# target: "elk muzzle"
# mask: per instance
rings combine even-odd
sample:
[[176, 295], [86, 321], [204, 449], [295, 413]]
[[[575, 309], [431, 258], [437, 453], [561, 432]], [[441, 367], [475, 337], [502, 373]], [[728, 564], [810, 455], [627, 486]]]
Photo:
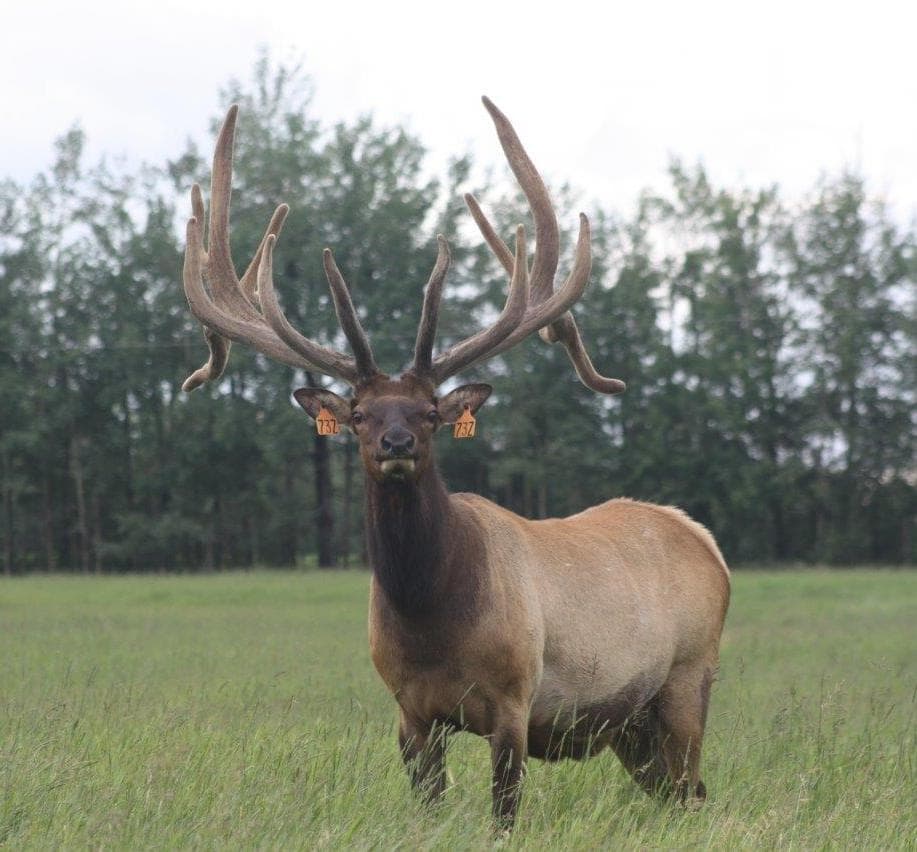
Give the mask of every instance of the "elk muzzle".
[[415, 472], [416, 460], [414, 453], [416, 442], [415, 436], [402, 426], [395, 426], [385, 431], [380, 440], [380, 452], [377, 457], [382, 475], [402, 478]]

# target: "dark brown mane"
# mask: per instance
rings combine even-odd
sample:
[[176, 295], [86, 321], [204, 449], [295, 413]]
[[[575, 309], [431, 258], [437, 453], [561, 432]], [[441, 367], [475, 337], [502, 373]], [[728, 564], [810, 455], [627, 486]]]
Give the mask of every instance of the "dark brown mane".
[[433, 464], [418, 481], [377, 482], [370, 477], [366, 477], [365, 492], [367, 544], [372, 570], [387, 598], [401, 616], [417, 620], [436, 618], [443, 608], [473, 614], [480, 585], [478, 573], [483, 548], [480, 533], [465, 520], [457, 518], [452, 511], [448, 492]]

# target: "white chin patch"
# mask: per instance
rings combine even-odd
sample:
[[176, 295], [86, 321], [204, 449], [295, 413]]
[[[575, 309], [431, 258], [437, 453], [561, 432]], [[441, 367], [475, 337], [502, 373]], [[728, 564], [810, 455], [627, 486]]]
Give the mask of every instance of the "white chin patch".
[[384, 475], [406, 475], [414, 472], [415, 466], [414, 459], [390, 459], [382, 461], [380, 465], [380, 469]]

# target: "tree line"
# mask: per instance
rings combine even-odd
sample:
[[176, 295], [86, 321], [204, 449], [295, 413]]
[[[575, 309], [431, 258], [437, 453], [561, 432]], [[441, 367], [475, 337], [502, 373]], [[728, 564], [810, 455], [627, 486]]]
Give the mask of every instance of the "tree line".
[[[438, 435], [440, 465], [452, 490], [474, 490], [532, 518], [566, 514], [619, 495], [678, 505], [711, 529], [731, 562], [914, 563], [917, 468], [914, 457], [917, 345], [915, 232], [896, 223], [855, 172], [823, 178], [804, 202], [787, 203], [776, 188], [733, 190], [713, 185], [703, 167], [672, 163], [666, 192], [644, 194], [631, 215], [592, 209], [594, 267], [590, 285], [575, 314], [598, 369], [628, 382], [623, 396], [601, 399], [578, 383], [562, 350], [533, 339], [462, 379], [491, 381], [495, 394], [479, 415], [478, 438], [465, 442]], [[223, 380], [187, 395], [182, 380], [207, 357], [203, 338], [185, 303], [180, 277], [189, 185], [207, 176], [209, 155], [190, 143], [174, 161], [133, 170], [86, 162], [84, 133], [74, 127], [58, 139], [52, 164], [27, 184], [0, 182], [0, 461], [2, 569], [8, 574], [33, 571], [193, 570], [255, 565], [362, 564], [362, 473], [352, 438], [320, 438], [290, 398], [292, 388], [329, 380], [295, 371], [235, 346]], [[400, 127], [381, 127], [370, 117], [325, 127], [311, 111], [309, 81], [297, 68], [275, 67], [264, 57], [249, 82], [227, 85], [219, 101], [241, 103], [233, 199], [233, 249], [243, 269], [276, 203], [286, 200], [292, 208], [275, 257], [275, 280], [285, 311], [296, 326], [329, 345], [343, 346], [321, 270], [321, 249], [330, 245], [353, 290], [380, 365], [395, 372], [408, 362], [438, 231], [449, 236], [455, 257], [439, 326], [442, 344], [467, 334], [501, 307], [508, 283], [464, 214], [461, 193], [472, 189], [508, 231], [527, 214], [510, 181], [475, 186], [470, 157], [456, 158], [441, 178], [429, 178], [422, 142]], [[554, 188], [562, 225], [575, 223], [575, 192]]]

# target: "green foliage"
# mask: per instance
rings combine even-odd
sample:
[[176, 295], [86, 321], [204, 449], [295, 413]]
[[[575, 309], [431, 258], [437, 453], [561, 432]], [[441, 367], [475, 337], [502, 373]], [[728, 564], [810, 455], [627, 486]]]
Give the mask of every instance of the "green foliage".
[[[5, 692], [0, 714], [0, 841], [9, 848], [376, 848], [489, 849], [489, 750], [480, 737], [454, 736], [447, 760], [454, 780], [441, 807], [427, 811], [411, 795], [396, 748], [396, 706], [371, 667], [365, 639], [366, 573], [231, 573], [211, 577], [28, 578], [0, 581], [4, 642], [0, 673]], [[634, 786], [610, 752], [581, 763], [530, 763], [517, 831], [504, 845], [521, 849], [666, 848], [907, 848], [915, 835], [914, 718], [915, 684], [913, 618], [917, 589], [915, 572], [856, 571], [738, 572], [723, 640], [720, 672], [712, 697], [701, 771], [710, 795], [704, 809], [690, 813], [648, 798]]]
[[[881, 559], [884, 552], [896, 551], [896, 539], [908, 534], [903, 524], [889, 540], [876, 541], [875, 527], [879, 514], [888, 508], [888, 491], [902, 492], [909, 476], [913, 485], [915, 388], [913, 366], [915, 359], [913, 236], [899, 234], [881, 205], [869, 205], [861, 179], [845, 174], [838, 181], [823, 185], [813, 205], [799, 220], [792, 240], [792, 280], [821, 322], [803, 327], [801, 345], [812, 380], [805, 397], [810, 415], [810, 444], [812, 473], [817, 495], [815, 510], [820, 520], [830, 514], [832, 533], [814, 545], [815, 557], [835, 561], [856, 561], [867, 556]], [[831, 494], [830, 502], [819, 498], [824, 491]], [[911, 502], [910, 515], [912, 520], [916, 503]]]
[[[914, 233], [895, 224], [852, 174], [824, 181], [811, 199], [789, 210], [775, 190], [717, 189], [702, 170], [674, 162], [668, 192], [642, 198], [631, 219], [593, 210], [593, 280], [574, 312], [598, 370], [625, 379], [629, 389], [614, 399], [597, 398], [577, 381], [562, 349], [535, 338], [459, 378], [493, 383], [495, 395], [480, 413], [479, 439], [469, 443], [439, 438], [439, 461], [451, 488], [476, 491], [529, 516], [561, 515], [621, 495], [679, 505], [712, 529], [730, 561], [917, 562], [914, 392], [917, 382]], [[179, 385], [207, 352], [181, 292], [181, 233], [191, 183], [207, 178], [207, 160], [191, 145], [171, 163], [129, 174], [85, 161], [83, 133], [74, 127], [57, 140], [54, 162], [27, 187], [0, 181], [0, 547], [5, 572], [226, 568], [253, 564], [294, 565], [317, 558], [324, 567], [361, 560], [361, 473], [351, 438], [319, 439], [289, 397], [295, 387], [325, 378], [303, 375], [236, 345], [223, 380], [186, 396]], [[215, 131], [229, 102], [240, 103], [232, 210], [233, 250], [239, 271], [245, 268], [277, 203], [292, 207], [275, 256], [275, 281], [284, 308], [294, 325], [325, 345], [345, 348], [322, 273], [321, 251], [333, 247], [383, 369], [396, 373], [409, 362], [438, 230], [450, 237], [454, 256], [437, 341], [444, 348], [492, 320], [506, 299], [507, 278], [469, 223], [460, 195], [474, 188], [504, 236], [530, 216], [521, 195], [472, 186], [470, 157], [453, 160], [443, 181], [428, 178], [423, 145], [399, 127], [381, 127], [369, 116], [328, 128], [311, 111], [312, 84], [299, 68], [274, 65], [264, 54], [249, 81], [228, 84], [212, 119]], [[555, 193], [561, 228], [576, 225], [575, 194], [565, 187]], [[569, 266], [574, 235], [565, 231], [559, 278]]]

